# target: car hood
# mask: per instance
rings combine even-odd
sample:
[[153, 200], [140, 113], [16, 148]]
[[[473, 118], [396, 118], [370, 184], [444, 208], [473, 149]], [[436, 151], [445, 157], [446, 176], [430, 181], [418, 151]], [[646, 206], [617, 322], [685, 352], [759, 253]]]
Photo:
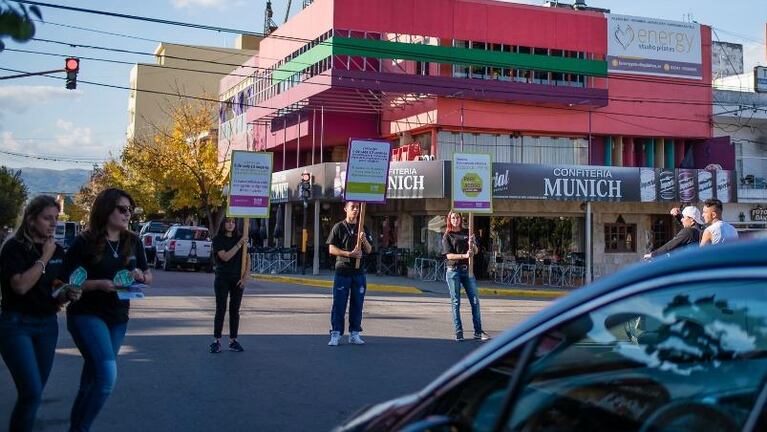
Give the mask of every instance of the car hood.
[[402, 411], [419, 401], [420, 397], [416, 394], [411, 394], [370, 406], [362, 411], [354, 414], [346, 422], [332, 430], [335, 432], [345, 432], [374, 430], [388, 419], [399, 417]]

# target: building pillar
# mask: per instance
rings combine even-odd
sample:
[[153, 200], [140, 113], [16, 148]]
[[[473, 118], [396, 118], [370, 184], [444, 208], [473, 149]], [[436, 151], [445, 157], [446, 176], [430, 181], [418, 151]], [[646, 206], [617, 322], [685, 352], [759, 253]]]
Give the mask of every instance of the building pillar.
[[287, 248], [291, 246], [292, 242], [292, 230], [294, 221], [292, 219], [292, 205], [290, 202], [286, 202], [284, 208], [285, 208], [284, 221], [284, 232], [283, 247]]

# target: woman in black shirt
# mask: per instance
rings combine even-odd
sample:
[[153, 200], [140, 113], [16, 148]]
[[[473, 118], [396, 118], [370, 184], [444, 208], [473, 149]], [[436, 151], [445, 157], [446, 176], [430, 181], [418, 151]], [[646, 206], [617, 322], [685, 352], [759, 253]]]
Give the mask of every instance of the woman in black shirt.
[[[229, 316], [230, 341], [229, 346], [230, 351], [242, 352], [243, 348], [237, 340], [239, 323], [239, 311], [247, 277], [247, 272], [242, 273], [242, 250], [247, 244], [247, 238], [241, 236], [236, 228], [236, 222], [234, 218], [225, 218], [222, 222], [220, 229], [212, 242], [213, 253], [217, 263], [216, 267], [214, 285], [216, 300], [216, 311], [214, 321], [214, 341], [209, 348], [210, 353], [221, 353], [221, 347], [220, 340], [222, 336], [223, 325], [226, 308], [227, 297], [230, 297]], [[250, 266], [246, 264], [246, 270]]]
[[481, 322], [480, 309], [475, 277], [469, 273], [469, 258], [478, 252], [476, 241], [473, 236], [470, 238], [467, 231], [462, 228], [462, 218], [459, 213], [451, 211], [446, 218], [446, 231], [443, 238], [443, 253], [446, 259], [446, 279], [451, 297], [452, 313], [455, 331], [455, 339], [460, 342], [464, 340], [460, 311], [460, 290], [462, 284], [470, 303], [472, 313], [474, 332], [474, 339], [483, 340], [490, 339], [489, 335], [483, 331]]
[[129, 301], [119, 299], [114, 280], [116, 274], [123, 270], [129, 270], [136, 281], [151, 284], [152, 276], [148, 269], [143, 246], [138, 236], [128, 230], [130, 220], [135, 204], [130, 195], [119, 189], [110, 188], [103, 191], [96, 197], [91, 210], [88, 228], [73, 243], [66, 256], [65, 265], [68, 273], [79, 267], [83, 267], [89, 276], [82, 286], [82, 297], [69, 305], [67, 312], [67, 327], [84, 359], [80, 388], [71, 412], [70, 431], [87, 431], [114, 388], [117, 373], [116, 358], [127, 329]]
[[75, 291], [69, 291], [58, 298], [52, 298], [54, 280], [62, 274], [64, 253], [62, 247], [56, 244], [53, 239], [60, 209], [54, 198], [49, 196], [38, 196], [30, 201], [24, 211], [21, 224], [14, 236], [6, 241], [0, 253], [0, 287], [2, 294], [0, 321], [0, 352], [17, 386], [18, 398], [10, 418], [9, 431], [32, 431], [37, 410], [41, 402], [41, 395], [52, 367], [58, 334], [56, 314], [61, 304], [69, 298], [73, 299], [80, 295]]

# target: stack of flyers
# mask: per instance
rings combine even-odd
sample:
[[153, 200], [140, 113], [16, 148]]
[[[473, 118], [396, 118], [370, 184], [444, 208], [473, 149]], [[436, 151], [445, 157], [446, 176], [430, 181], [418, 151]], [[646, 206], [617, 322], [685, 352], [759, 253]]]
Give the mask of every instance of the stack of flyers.
[[63, 293], [69, 290], [80, 290], [82, 285], [87, 278], [87, 273], [85, 269], [81, 267], [76, 268], [70, 276], [69, 282], [65, 284], [61, 281], [57, 279], [54, 283], [56, 287], [55, 291], [52, 293], [52, 297], [57, 298]]
[[146, 285], [135, 281], [130, 270], [120, 270], [114, 277], [113, 282], [117, 290], [118, 298], [121, 300], [126, 300], [141, 299], [146, 298], [142, 290], [148, 286]]

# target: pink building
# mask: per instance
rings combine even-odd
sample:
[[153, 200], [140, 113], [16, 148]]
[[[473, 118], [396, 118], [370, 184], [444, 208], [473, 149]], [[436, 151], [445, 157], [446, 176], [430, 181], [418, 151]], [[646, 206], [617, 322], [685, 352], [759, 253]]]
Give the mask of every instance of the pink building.
[[[308, 168], [316, 182], [317, 241], [337, 215], [338, 184], [349, 138], [384, 138], [424, 161], [393, 163], [389, 196], [400, 197], [372, 211], [370, 224], [378, 234], [381, 247], [394, 246], [436, 254], [441, 220], [450, 205], [450, 192], [444, 180], [450, 169], [444, 164], [456, 151], [492, 153], [496, 172], [494, 217], [477, 218], [489, 262], [501, 257], [550, 259], [595, 254], [595, 273], [609, 272], [658, 246], [675, 233], [667, 208], [681, 201], [694, 202], [722, 189], [718, 196], [736, 199], [727, 188], [732, 176], [725, 170], [712, 175], [696, 172], [716, 163], [732, 171], [735, 157], [728, 139], [712, 139], [711, 28], [700, 25], [610, 14], [605, 11], [533, 6], [486, 0], [317, 0], [260, 43], [259, 55], [222, 81], [222, 126], [238, 133], [223, 134], [220, 142], [234, 148], [275, 152], [275, 171]], [[539, 200], [533, 191], [521, 199], [498, 182], [523, 177], [527, 169], [588, 166], [596, 166], [608, 176], [628, 175], [625, 185], [636, 181], [635, 191], [614, 200], [571, 193]], [[285, 220], [291, 221], [295, 174], [277, 173], [274, 202], [285, 201]], [[421, 193], [397, 194], [402, 177], [415, 176], [414, 185], [423, 184]], [[585, 227], [582, 202], [593, 202], [594, 219], [590, 227]], [[293, 227], [286, 223], [283, 244], [296, 244]], [[332, 210], [327, 219], [319, 217], [322, 208]], [[425, 179], [417, 169], [431, 173]]]

